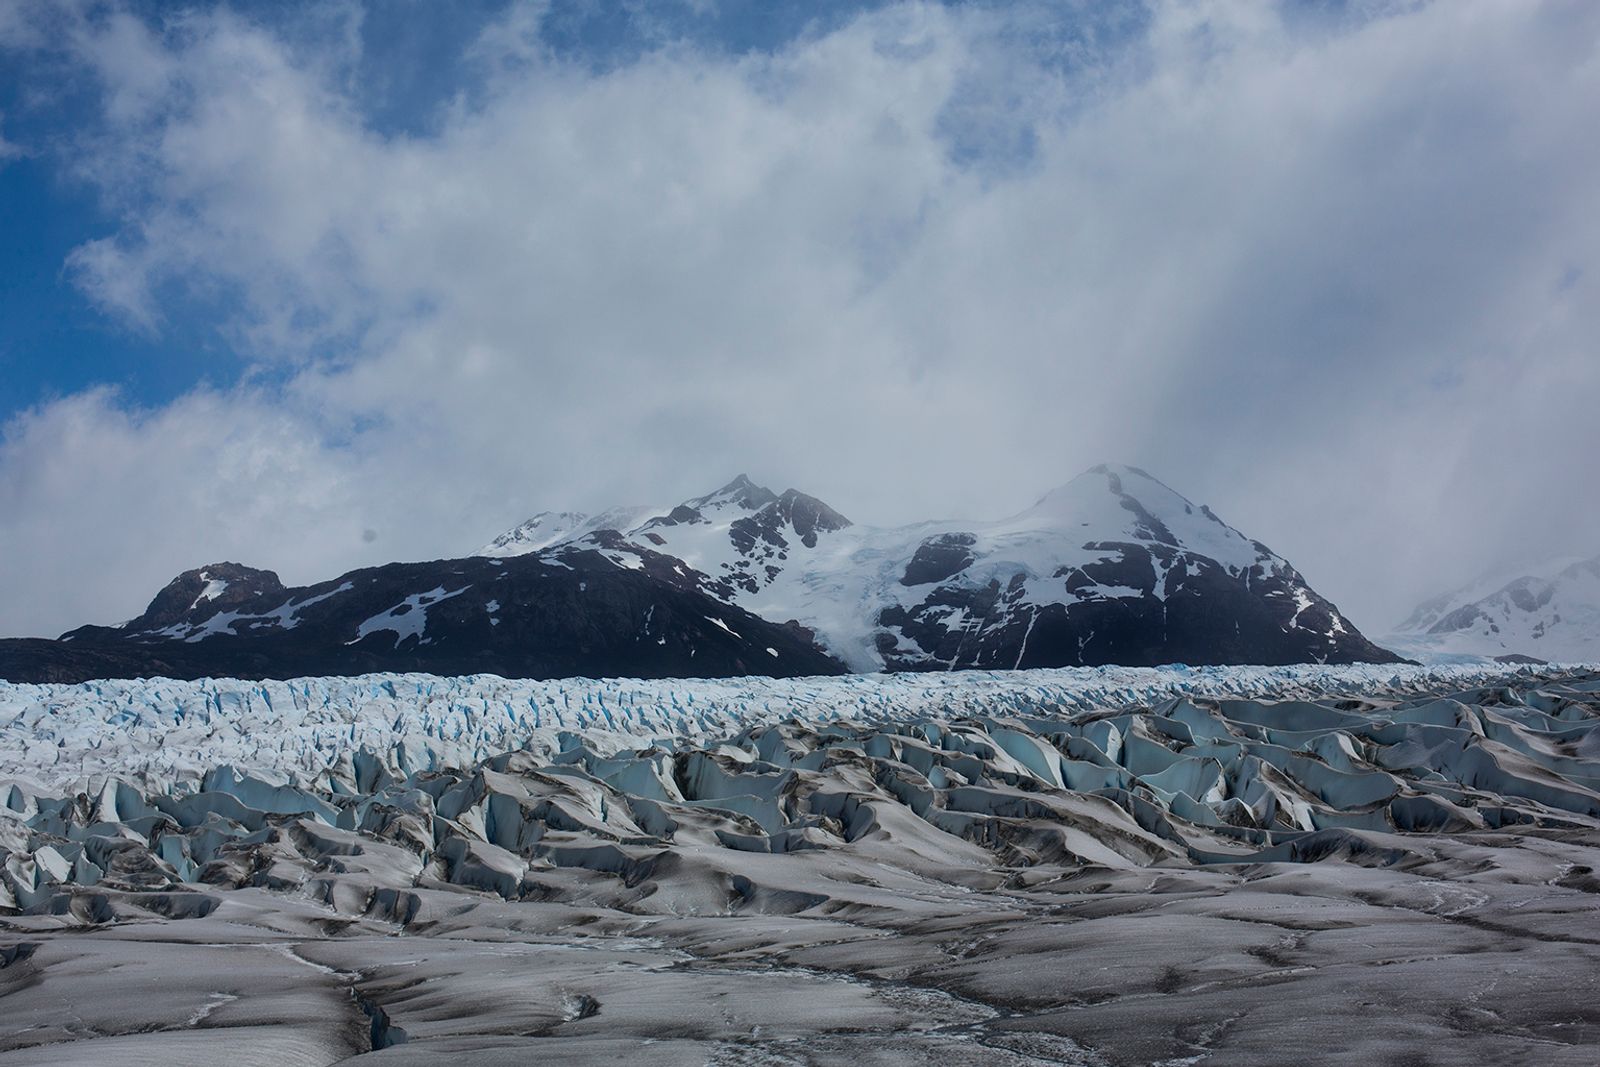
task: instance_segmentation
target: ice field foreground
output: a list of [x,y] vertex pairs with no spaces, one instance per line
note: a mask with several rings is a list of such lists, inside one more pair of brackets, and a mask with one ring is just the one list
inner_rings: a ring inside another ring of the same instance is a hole
[[[404,753],[212,771],[198,781],[151,754],[139,731],[183,702],[161,685],[8,689],[12,711],[64,753],[56,762],[31,749],[28,766],[68,781],[113,740],[142,763],[143,778],[70,797],[15,783],[0,792],[0,1063],[607,1063],[642,1055],[659,1064],[1055,1064],[1502,1063],[1593,1064],[1600,1016],[1600,674],[1573,670],[1504,675],[1365,669],[1369,672],[1042,672],[1036,676],[898,680],[693,684],[696,707],[668,750],[642,740],[658,729],[610,699],[598,722],[639,731],[557,735],[585,719],[539,722],[547,740],[448,770],[392,767]],[[220,737],[294,729],[361,702],[272,699],[271,718],[250,724],[256,685],[198,682],[175,751],[204,751],[202,714]],[[429,736],[473,749],[504,716],[461,696],[495,680],[364,679],[400,687],[370,707],[419,712],[404,686],[443,686]],[[568,683],[579,708],[640,685]],[[307,735],[257,754],[325,752]],[[266,771],[302,774],[302,786],[275,784]],[[534,683],[497,683],[526,698]]]
[[96,791],[111,777],[153,788],[192,788],[207,774],[227,765],[270,781],[346,793],[379,768],[392,775],[469,765],[514,748],[553,756],[579,735],[601,752],[652,743],[666,748],[715,741],[746,727],[791,719],[815,725],[841,719],[870,724],[927,716],[1049,715],[1157,702],[1176,696],[1282,698],[1348,693],[1399,695],[1479,687],[1508,680],[1559,676],[1562,668],[1542,668],[1546,674],[1482,663],[1423,667],[1388,665],[1229,667],[1107,667],[796,678],[527,680],[485,675],[386,674],[257,681],[231,679],[94,681],[78,684],[16,684],[0,681],[0,780],[58,792]]

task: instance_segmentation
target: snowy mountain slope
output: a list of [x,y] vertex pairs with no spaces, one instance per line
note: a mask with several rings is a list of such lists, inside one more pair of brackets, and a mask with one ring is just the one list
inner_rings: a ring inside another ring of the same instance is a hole
[[630,529],[651,517],[661,513],[661,509],[647,506],[615,508],[593,515],[576,512],[545,512],[538,514],[479,549],[474,555],[490,557],[505,557],[533,552],[604,529]]
[[291,677],[309,674],[355,674],[381,670],[425,670],[442,674],[488,673],[543,678],[574,676],[713,677],[757,673],[776,676],[832,674],[844,669],[795,628],[775,625],[691,588],[617,566],[593,551],[572,550],[558,560],[532,554],[506,559],[474,558],[370,567],[306,588],[285,588],[274,573],[221,563],[182,574],[157,595],[145,613],[120,627],[83,626],[54,641],[0,640],[0,677],[18,681],[76,681],[102,677]]
[[774,621],[796,621],[854,670],[922,670],[1107,664],[1392,661],[1395,657],[1367,641],[1284,560],[1137,468],[1100,466],[1047,494],[1028,510],[995,522],[930,522],[891,528],[854,525],[819,500],[791,489],[780,496],[744,478],[630,528],[578,532],[546,543],[546,555],[593,548],[622,568],[648,570]]
[[1423,602],[1389,639],[1422,658],[1521,655],[1554,662],[1600,662],[1600,556],[1586,560],[1559,559],[1515,573],[1497,575]]

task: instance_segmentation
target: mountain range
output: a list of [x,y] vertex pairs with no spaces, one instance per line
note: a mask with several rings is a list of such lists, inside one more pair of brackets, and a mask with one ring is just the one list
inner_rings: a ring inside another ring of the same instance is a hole
[[983,522],[936,521],[897,527],[855,525],[821,500],[793,489],[777,494],[742,475],[716,491],[671,506],[612,509],[593,516],[571,512],[541,513],[464,558],[364,568],[312,586],[289,589],[272,572],[224,562],[185,572],[162,589],[142,615],[117,627],[84,626],[53,640],[0,640],[0,676],[15,681],[70,681],[119,676],[279,678],[398,671],[547,678],[571,676],[702,677],[1106,665],[1397,662],[1399,657],[1367,640],[1284,559],[1137,468],[1099,465],[1006,519]]

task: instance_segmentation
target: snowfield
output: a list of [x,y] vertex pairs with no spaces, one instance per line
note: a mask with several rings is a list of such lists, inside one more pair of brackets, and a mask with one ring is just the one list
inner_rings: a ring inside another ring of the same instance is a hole
[[1530,671],[1483,664],[1417,667],[1387,665],[1238,667],[1070,668],[1013,672],[964,672],[787,679],[669,680],[510,680],[494,676],[443,677],[405,674],[281,681],[203,680],[109,680],[70,685],[0,684],[0,778],[55,791],[93,790],[111,776],[155,788],[197,781],[212,768],[224,765],[277,781],[324,788],[355,780],[354,758],[366,752],[393,774],[467,765],[508,750],[560,751],[564,734],[580,734],[600,749],[709,742],[751,726],[791,719],[814,724],[844,719],[867,725],[917,717],[1036,716],[1158,702],[1173,696],[1287,698],[1334,694],[1410,693],[1477,687],[1500,679],[1535,676]]

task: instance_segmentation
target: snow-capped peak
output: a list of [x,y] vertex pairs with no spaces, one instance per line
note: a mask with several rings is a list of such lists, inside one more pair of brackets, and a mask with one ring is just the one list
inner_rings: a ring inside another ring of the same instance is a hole
[[[820,500],[791,489],[779,495],[742,474],[720,488],[629,526],[588,522],[546,548],[547,552],[593,551],[629,570],[645,569],[776,622],[794,621],[814,632],[822,645],[856,670],[1085,664],[1107,662],[1276,662],[1386,658],[1305,583],[1288,563],[1139,468],[1103,464],[1083,473],[1007,519],[989,522],[932,522],[894,528],[857,526]],[[530,538],[511,551],[538,551]]]
[[684,506],[701,508],[709,506],[730,505],[747,510],[756,510],[776,500],[778,496],[765,486],[758,485],[742,473],[714,492],[687,502]]
[[1196,505],[1139,467],[1099,464],[1043,496],[1034,506],[1012,519],[1015,524],[1055,525],[1065,534],[1087,541],[1113,541],[1131,539],[1193,550],[1239,573],[1258,564],[1272,565],[1283,561],[1218,518],[1207,506]]

